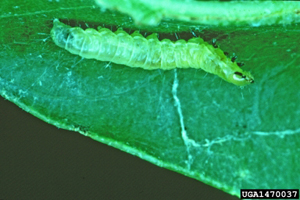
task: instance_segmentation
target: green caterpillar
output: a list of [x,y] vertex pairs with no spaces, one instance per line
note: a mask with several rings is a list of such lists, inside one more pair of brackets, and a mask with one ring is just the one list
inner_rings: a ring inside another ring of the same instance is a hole
[[181,39],[175,42],[165,39],[159,41],[156,34],[152,34],[146,38],[137,32],[130,35],[126,32],[120,29],[114,32],[106,28],[100,28],[98,31],[90,28],[84,30],[78,27],[71,27],[62,23],[56,18],[51,32],[51,37],[57,46],[67,49],[71,54],[76,54],[88,59],[95,59],[103,61],[110,61],[114,63],[125,65],[132,67],[139,67],[148,70],[160,69],[169,70],[176,68],[192,68],[201,69],[205,71],[216,75],[229,82],[239,86],[244,86],[254,82],[253,76],[248,72],[243,71],[237,64],[226,57],[221,49],[215,48],[202,40],[201,38],[193,38],[187,41]]

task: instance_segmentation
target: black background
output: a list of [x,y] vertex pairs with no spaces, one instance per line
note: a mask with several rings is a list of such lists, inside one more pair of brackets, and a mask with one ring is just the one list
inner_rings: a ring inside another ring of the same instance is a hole
[[126,153],[93,140],[78,133],[60,129],[43,121],[24,111],[12,103],[0,97],[0,200],[45,199],[123,199],[163,199],[238,200],[238,198],[225,193],[222,191],[190,178],[172,171],[158,167],[139,158]]

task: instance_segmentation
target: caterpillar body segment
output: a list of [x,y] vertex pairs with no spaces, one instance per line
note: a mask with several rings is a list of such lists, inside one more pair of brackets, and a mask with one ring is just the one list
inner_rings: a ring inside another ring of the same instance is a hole
[[249,72],[245,72],[234,62],[227,58],[222,50],[211,45],[205,42],[200,38],[193,38],[187,41],[181,39],[175,42],[168,39],[164,39],[160,42],[155,33],[145,38],[140,33],[136,32],[130,35],[121,29],[114,32],[106,28],[98,28],[98,30],[89,28],[85,30],[78,27],[71,27],[62,23],[55,19],[54,26],[51,31],[51,36],[55,44],[67,50],[72,54],[76,54],[89,59],[95,59],[103,61],[108,61],[133,67],[139,67],[148,70],[152,70],[159,69],[168,70],[176,68],[192,68],[201,69],[205,71],[216,75],[229,82],[239,86],[247,85],[254,82],[254,78]]

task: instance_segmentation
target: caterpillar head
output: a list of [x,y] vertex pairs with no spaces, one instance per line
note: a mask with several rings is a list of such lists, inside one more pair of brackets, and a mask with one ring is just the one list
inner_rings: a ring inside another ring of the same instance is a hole
[[230,78],[228,78],[230,82],[238,86],[244,86],[250,84],[250,83],[254,83],[254,77],[249,73],[251,72],[239,72],[237,71],[235,72],[228,77]]

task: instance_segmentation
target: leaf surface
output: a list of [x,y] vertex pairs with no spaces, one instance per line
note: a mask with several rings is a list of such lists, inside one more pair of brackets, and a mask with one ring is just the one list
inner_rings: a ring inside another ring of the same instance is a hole
[[[47,122],[61,128],[77,131],[96,140],[137,156],[159,166],[173,170],[238,196],[241,188],[297,188],[300,184],[299,174],[300,130],[299,123],[300,107],[299,103],[300,93],[300,65],[298,41],[299,37],[299,24],[251,27],[247,26],[213,27],[171,20],[163,21],[158,27],[146,26],[136,26],[128,16],[108,11],[102,12],[93,1],[65,1],[34,2],[35,6],[31,6],[32,1],[8,2],[2,3],[3,14],[0,19],[3,28],[1,32],[0,69],[0,94],[20,107]],[[144,33],[159,32],[162,37],[177,37],[188,39],[194,34],[202,37],[209,43],[214,37],[222,50],[238,56],[238,61],[243,61],[245,70],[251,72],[255,78],[255,83],[242,89],[222,80],[217,76],[194,69],[180,69],[168,71],[158,70],[151,71],[123,66],[117,64],[84,59],[56,46],[50,37],[53,18],[58,18],[66,23],[76,26],[87,26],[91,27],[117,25],[133,30],[139,28]]]

